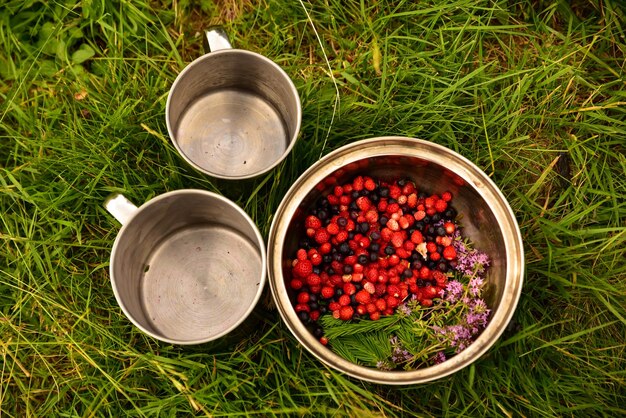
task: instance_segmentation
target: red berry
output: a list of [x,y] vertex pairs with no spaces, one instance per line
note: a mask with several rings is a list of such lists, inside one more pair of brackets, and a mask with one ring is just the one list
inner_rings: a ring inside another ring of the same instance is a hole
[[319,286],[321,283],[321,279],[319,275],[315,274],[310,274],[306,279],[306,283],[310,286]]
[[390,241],[394,247],[399,248],[403,246],[404,242],[404,236],[401,232],[397,231],[397,232],[392,233]]
[[322,298],[327,299],[332,298],[334,295],[335,291],[333,287],[329,286],[323,286],[321,289],[321,294]]
[[352,186],[354,190],[359,191],[363,190],[364,186],[364,181],[363,177],[359,176],[353,180]]
[[305,304],[309,302],[310,298],[310,296],[308,292],[302,292],[298,294],[297,299],[298,303],[303,304]]
[[365,214],[365,218],[367,222],[371,224],[376,224],[374,223],[378,222],[378,212],[375,210],[368,210]]
[[363,286],[363,290],[367,291],[368,293],[373,294],[375,291],[375,286],[374,284],[370,282],[366,282]]
[[443,256],[445,259],[450,261],[456,259],[457,255],[455,248],[451,245],[447,245],[443,250]]
[[298,260],[293,268],[293,274],[298,277],[303,278],[307,277],[308,275],[312,273],[313,266],[310,260],[300,260],[299,261]]
[[344,294],[339,297],[338,302],[341,306],[346,306],[350,305],[351,301],[351,300],[350,296]]
[[371,320],[375,321],[380,319],[380,315],[381,316],[379,312],[373,312],[368,316],[370,316],[370,320]]
[[392,308],[392,309],[396,307],[400,304],[400,300],[396,297],[391,295],[388,295],[385,299],[386,303],[388,308],[386,309]]
[[307,228],[318,229],[322,227],[322,223],[320,219],[313,215],[311,215],[306,218],[305,223],[305,227]]
[[444,212],[447,208],[447,202],[441,199],[440,199],[436,201],[434,207],[437,212]]
[[452,222],[447,222],[443,225],[448,235],[452,235],[455,231],[456,227],[454,223]]
[[375,304],[378,310],[380,311],[384,311],[387,307],[386,301],[383,299],[377,299],[375,302]]
[[356,293],[355,298],[358,303],[364,305],[368,304],[371,300],[371,296],[369,292],[365,290],[360,290],[360,291]]
[[328,338],[324,336],[321,336],[319,340],[322,345],[326,346],[328,343]]
[[428,242],[426,246],[428,252],[431,253],[435,252],[437,251],[437,247],[436,243],[431,241],[432,242]]
[[452,199],[452,194],[448,191],[447,191],[443,193],[442,192],[441,199],[447,202],[451,201]]
[[396,297],[399,297],[400,295],[400,289],[398,286],[394,285],[388,285],[386,289],[386,293],[389,295]]
[[303,260],[306,260],[308,257],[306,250],[302,249],[300,249],[297,251],[296,258],[301,261]]
[[371,205],[370,199],[365,196],[361,196],[356,199],[356,204],[359,209],[365,212],[366,211],[370,209]]
[[436,261],[440,260],[441,256],[438,252],[432,252],[434,253],[430,253],[429,257],[431,261]]
[[426,212],[423,210],[419,210],[415,213],[414,217],[416,221],[420,221],[426,217]]
[[298,290],[302,288],[303,287],[303,283],[302,280],[295,278],[290,281],[290,285],[291,289],[296,290]]
[[411,238],[410,238],[413,243],[418,244],[422,243],[424,240],[423,236],[421,232],[416,230],[411,234]]
[[320,314],[321,313],[317,310],[309,312],[309,315],[311,319],[311,320],[316,321],[319,319]]
[[372,178],[366,177],[364,183],[364,188],[370,191],[372,191],[376,188],[376,184],[374,180]]
[[354,309],[350,306],[344,306],[339,310],[340,315],[340,319],[346,321],[352,319],[354,313]]
[[352,295],[356,293],[356,287],[353,283],[349,282],[343,285],[343,291],[345,295]]
[[344,242],[349,238],[349,234],[347,231],[343,230],[341,231],[339,231],[335,237],[335,238],[339,244],[340,243]]
[[335,223],[329,223],[326,227],[327,232],[331,235],[336,235],[338,234],[340,230],[339,226]]
[[331,237],[328,231],[324,229],[320,228],[315,233],[314,239],[318,244],[322,244],[327,242],[329,241]]
[[417,205],[418,198],[416,193],[412,193],[407,196],[407,206],[410,208],[415,208]]

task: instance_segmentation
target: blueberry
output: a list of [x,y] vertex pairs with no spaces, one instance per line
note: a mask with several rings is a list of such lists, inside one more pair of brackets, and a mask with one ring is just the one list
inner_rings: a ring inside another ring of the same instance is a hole
[[436,234],[439,236],[444,236],[446,235],[446,231],[444,227],[442,226],[440,226],[436,228]]
[[309,314],[305,311],[300,311],[298,314],[298,316],[302,322],[308,323],[310,320]]
[[378,193],[381,198],[384,198],[389,196],[389,188],[382,186],[379,189]]
[[323,329],[320,327],[316,327],[313,332],[313,335],[317,338],[321,338],[324,334]]
[[318,211],[318,215],[317,215],[320,220],[326,220],[328,217],[328,212],[326,211],[327,210],[321,209]]
[[340,244],[339,248],[339,252],[344,255],[349,253],[350,249],[349,244],[346,242],[344,242]]
[[368,222],[363,222],[359,224],[361,231],[364,235],[368,231],[370,227]]
[[435,213],[431,218],[432,222],[434,222],[435,223],[440,221],[441,219],[441,215],[439,213]]
[[339,217],[337,220],[337,224],[341,227],[345,227],[347,224],[347,219],[343,217]]
[[395,252],[395,250],[393,246],[387,246],[384,251],[386,255],[393,255]]
[[370,261],[375,262],[378,260],[378,254],[374,252],[373,251],[370,255]]
[[[380,239],[381,237],[379,232],[378,231],[374,231],[370,234],[370,238],[372,241],[376,241]],[[374,243],[373,243],[372,245],[379,245]]]
[[402,273],[402,277],[406,279],[411,278],[413,276],[413,272],[409,269],[407,269]]
[[[376,243],[377,242],[372,242],[369,247],[369,249],[373,252],[378,252],[380,249],[380,244]],[[369,237],[373,240],[376,239],[372,236],[375,234],[373,234]]]
[[379,219],[379,221],[380,225],[385,226],[387,223],[389,219],[385,216],[381,216]]
[[367,256],[362,254],[362,255],[359,256],[357,260],[358,260],[359,264],[364,265],[366,264],[368,260]]
[[344,275],[345,274],[350,274],[354,271],[353,270],[352,266],[348,265],[345,265],[343,268]]
[[330,254],[325,254],[322,259],[323,259],[323,262],[328,264],[329,263],[333,262],[332,257]]

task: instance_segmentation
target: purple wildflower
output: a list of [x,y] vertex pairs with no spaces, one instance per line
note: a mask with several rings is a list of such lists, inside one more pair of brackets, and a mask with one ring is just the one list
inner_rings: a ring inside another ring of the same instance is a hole
[[461,239],[454,239],[453,245],[457,253],[457,263],[456,270],[466,275],[471,276],[475,274],[481,274],[485,271],[485,267],[490,266],[490,260],[487,254],[475,249],[469,249]]
[[463,286],[459,281],[455,280],[450,280],[446,285],[446,289],[447,295],[445,299],[451,303],[455,303],[460,297],[463,293]]
[[474,296],[479,296],[481,292],[481,291],[484,281],[481,277],[477,276],[470,278],[469,285],[469,290],[471,295]]
[[443,351],[439,351],[432,359],[432,361],[435,363],[433,364],[438,364],[443,363],[447,359]]
[[411,315],[412,311],[410,307],[405,303],[401,303],[397,308],[398,311],[402,314],[407,316]]
[[391,359],[395,364],[403,363],[409,361],[413,359],[413,355],[407,350],[403,347],[397,336],[392,336],[389,340],[393,348]]
[[392,370],[391,366],[390,365],[387,361],[381,361],[383,360],[376,362],[376,366],[378,369],[387,371]]
[[456,347],[455,352],[458,354],[471,344],[472,340],[472,333],[470,329],[463,325],[459,324],[457,325],[446,326],[445,328],[435,327],[435,332],[439,334],[441,339],[449,343],[451,347]]

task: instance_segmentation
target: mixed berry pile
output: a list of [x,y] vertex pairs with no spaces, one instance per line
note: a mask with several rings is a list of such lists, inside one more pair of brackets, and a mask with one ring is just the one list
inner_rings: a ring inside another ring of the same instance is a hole
[[365,176],[358,176],[348,183],[335,186],[331,193],[320,199],[304,220],[305,238],[301,240],[291,267],[290,289],[294,292],[294,307],[300,319],[311,328],[315,336],[324,344],[328,342],[318,321],[321,315],[328,314],[345,321],[360,319],[378,320],[383,315],[390,315],[408,298],[418,301],[421,306],[431,307],[434,299],[443,297],[451,271],[458,265],[457,252],[453,244],[456,227],[455,220],[457,212],[452,206],[452,193],[430,194],[420,190],[413,181],[406,179],[388,182]]

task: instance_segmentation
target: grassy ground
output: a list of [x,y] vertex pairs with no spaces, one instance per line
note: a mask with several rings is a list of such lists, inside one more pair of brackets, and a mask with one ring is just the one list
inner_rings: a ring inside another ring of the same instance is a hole
[[[625,10],[620,0],[535,1],[480,0],[365,2],[286,2],[263,0],[254,4],[246,0],[190,1],[6,0],[0,9],[0,416],[44,416],[329,415],[348,416],[617,416],[626,414],[626,176]],[[525,243],[528,275],[513,323],[497,344],[472,366],[442,380],[418,386],[394,388],[365,383],[328,370],[299,346],[274,311],[260,307],[252,324],[218,343],[185,348],[159,343],[134,329],[116,304],[108,278],[108,256],[119,225],[101,208],[105,196],[119,190],[138,203],[166,191],[187,187],[217,191],[238,202],[253,218],[266,236],[273,212],[293,180],[322,155],[353,140],[382,135],[404,135],[426,139],[452,148],[482,167],[502,189],[518,218]],[[179,71],[202,52],[201,29],[216,23],[224,24],[235,46],[259,52],[277,61],[295,81],[302,99],[304,117],[300,139],[289,158],[270,174],[249,182],[225,184],[193,171],[176,153],[166,134],[164,110],[168,89]]]

